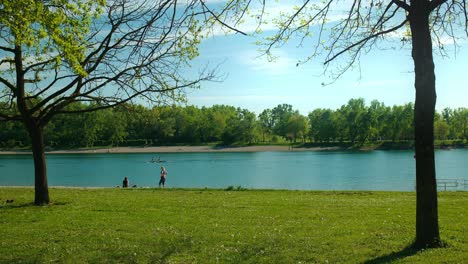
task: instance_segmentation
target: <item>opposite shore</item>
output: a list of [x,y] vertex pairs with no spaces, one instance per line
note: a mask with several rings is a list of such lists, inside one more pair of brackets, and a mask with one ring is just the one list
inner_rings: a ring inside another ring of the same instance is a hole
[[[388,142],[383,144],[367,144],[359,147],[351,144],[335,144],[313,145],[308,144],[298,145],[258,145],[236,146],[219,146],[214,145],[192,146],[132,146],[110,147],[81,148],[73,149],[52,149],[46,150],[46,154],[77,154],[122,153],[169,153],[216,152],[281,152],[294,151],[298,152],[303,151],[361,151],[384,150],[412,150],[413,146],[411,142],[401,143],[394,143]],[[439,149],[448,150],[456,148],[467,148],[466,143],[448,142],[441,141],[434,144],[435,149]],[[31,150],[25,149],[12,149],[0,150],[0,155],[31,154]]]
[[[82,149],[60,150],[56,150],[46,151],[46,154],[82,154],[105,153],[167,153],[188,152],[186,153],[195,152],[257,152],[280,151],[331,151],[344,149],[340,147],[292,147],[284,145],[262,145],[258,146],[248,146],[230,147],[208,146],[162,146],[140,147],[120,147],[102,148]],[[31,151],[25,150],[9,150],[5,151],[0,151],[0,154],[8,155],[17,154],[31,154]]]

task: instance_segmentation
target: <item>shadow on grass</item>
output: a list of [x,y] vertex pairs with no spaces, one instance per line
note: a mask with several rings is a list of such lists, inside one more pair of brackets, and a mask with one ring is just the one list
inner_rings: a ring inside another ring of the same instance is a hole
[[449,245],[443,241],[437,240],[438,241],[434,241],[434,243],[430,245],[426,245],[425,247],[418,246],[414,243],[413,243],[405,248],[398,252],[394,252],[383,256],[378,257],[374,259],[363,262],[366,264],[372,264],[389,263],[415,255],[422,251],[422,250],[429,249],[444,248],[449,247]]
[[395,252],[375,258],[364,262],[364,264],[373,264],[390,263],[394,261],[398,260],[415,255],[420,251],[412,244],[397,252]]
[[31,207],[35,207],[37,206],[33,203],[32,202],[28,203],[24,203],[18,204],[19,203],[11,204],[6,204],[1,206],[0,209],[6,210],[22,208]]
[[31,202],[28,203],[17,203],[5,204],[1,206],[0,205],[0,209],[4,210],[8,210],[26,208],[35,208],[46,207],[63,206],[69,204],[65,202],[52,202],[48,204],[40,205],[36,205],[35,203]]

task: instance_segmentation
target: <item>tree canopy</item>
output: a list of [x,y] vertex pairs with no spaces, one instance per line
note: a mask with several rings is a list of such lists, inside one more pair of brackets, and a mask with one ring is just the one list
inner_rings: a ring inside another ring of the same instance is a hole
[[[200,42],[205,23],[209,23],[209,13],[202,1],[188,1],[182,4],[175,1],[156,1],[122,0],[112,1],[76,0],[68,1],[64,0],[42,1],[21,0],[17,1],[2,1],[0,5],[0,99],[2,103],[0,110],[0,121],[22,121],[31,139],[35,168],[36,204],[49,203],[44,147],[44,128],[55,116],[62,114],[95,111],[138,100],[148,101],[155,104],[164,104],[168,102],[184,100],[185,89],[195,88],[203,81],[215,79],[215,69],[201,69],[197,75],[189,75],[182,72],[189,67],[189,62],[198,55],[197,46]],[[88,104],[86,108],[68,107],[76,102]]]
[[[351,1],[329,0],[321,2],[306,0],[291,10],[285,10],[272,21],[277,27],[276,33],[261,42],[264,54],[271,55],[274,47],[281,46],[293,37],[301,39],[301,45],[307,45],[311,50],[311,55],[300,61],[297,65],[316,58],[323,58],[325,69],[334,79],[339,77],[350,68],[359,63],[359,57],[373,48],[378,48],[381,42],[396,39],[404,44],[409,43],[414,64],[415,81],[414,86],[416,93],[414,116],[415,130],[414,128],[416,167],[416,191],[417,195],[416,212],[416,239],[414,245],[419,248],[434,247],[441,246],[439,231],[435,161],[434,156],[434,125],[436,98],[435,70],[433,56],[433,45],[437,46],[440,53],[445,54],[444,46],[446,38],[456,44],[458,39],[468,37],[468,15],[466,7],[466,0],[392,0],[388,1],[376,0],[355,0]],[[229,10],[238,17],[244,17],[244,11],[252,5],[252,1],[229,1]],[[261,6],[256,17],[260,24],[268,10],[268,3],[261,0]],[[220,12],[220,19],[228,17],[229,12]],[[236,7],[240,4],[246,8],[240,10]],[[328,67],[334,62],[335,67]]]

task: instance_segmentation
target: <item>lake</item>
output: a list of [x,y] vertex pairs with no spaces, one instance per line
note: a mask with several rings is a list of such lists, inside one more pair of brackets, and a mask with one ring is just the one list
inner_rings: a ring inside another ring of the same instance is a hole
[[[367,152],[330,151],[326,152],[271,152],[163,153],[107,154],[56,154],[47,156],[49,186],[110,187],[120,186],[124,177],[128,177],[131,185],[135,184],[139,187],[153,187],[158,185],[160,166],[164,165],[168,171],[166,187],[225,188],[229,186],[260,189],[327,190],[377,190],[412,191],[415,187],[415,164],[412,151],[373,151]],[[34,186],[32,155],[0,155],[0,186]],[[468,180],[468,150],[464,149],[436,150],[436,169],[438,178]],[[153,157],[161,157],[167,163],[149,163]]]

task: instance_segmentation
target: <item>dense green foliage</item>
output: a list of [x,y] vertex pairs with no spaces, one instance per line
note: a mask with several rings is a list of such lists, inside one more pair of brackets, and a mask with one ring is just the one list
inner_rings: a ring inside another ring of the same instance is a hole
[[[414,228],[415,194],[395,192],[341,192],[273,191],[174,190],[136,189],[50,189],[53,199],[50,206],[37,207],[30,204],[33,189],[15,188],[0,188],[0,233],[0,263],[47,263],[51,262],[68,263],[365,263],[464,263],[468,257],[468,192],[444,192],[439,194],[441,237],[448,247],[417,252],[406,249],[413,241]],[[5,199],[14,199],[14,203],[5,203]]]
[[[3,31],[0,35],[2,52],[2,64],[5,62],[16,63],[11,56],[15,47],[22,47],[24,51],[23,58],[28,58],[24,64],[35,63],[39,64],[46,57],[49,65],[55,68],[59,68],[63,61],[67,62],[69,67],[82,76],[88,75],[82,65],[87,43],[85,38],[93,19],[97,18],[105,4],[105,0],[62,0],[44,1],[17,0],[13,1],[0,1],[0,26]],[[9,72],[9,67],[2,67],[1,73]],[[40,71],[36,71],[35,82],[39,82],[39,75]],[[0,82],[6,86],[8,78]],[[42,72],[47,68],[42,64]],[[22,70],[26,73],[31,67]],[[5,88],[5,93],[12,92]],[[11,52],[7,57],[6,52]]]
[[[335,110],[327,109],[315,109],[306,116],[302,115],[290,105],[284,104],[263,111],[257,116],[248,110],[222,105],[216,105],[211,107],[179,106],[171,106],[155,107],[151,109],[141,106],[123,105],[113,109],[107,109],[97,112],[87,112],[70,115],[60,115],[46,127],[45,140],[47,146],[53,148],[69,148],[118,145],[140,146],[158,145],[222,143],[226,144],[279,143],[287,141],[296,142],[314,142],[320,144],[326,144],[332,142],[346,142],[357,145],[367,143],[411,141],[414,135],[413,116],[413,103],[400,106],[387,106],[375,100],[367,106],[363,99],[351,99],[348,103]],[[450,109],[446,108],[435,116],[435,137],[439,140],[451,139],[465,141],[468,137],[468,108]],[[28,135],[20,123],[10,122],[0,122],[0,148],[29,147]],[[82,104],[70,105],[70,110],[83,110],[90,106]]]

